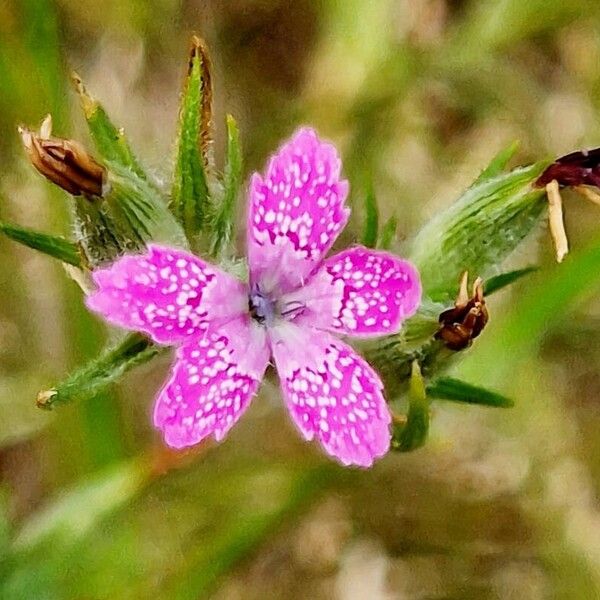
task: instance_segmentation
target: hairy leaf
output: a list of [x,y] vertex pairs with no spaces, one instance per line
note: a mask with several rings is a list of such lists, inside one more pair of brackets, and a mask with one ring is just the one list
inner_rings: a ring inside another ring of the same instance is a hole
[[78,248],[76,244],[63,238],[47,234],[12,224],[4,223],[0,222],[0,231],[9,238],[28,247],[60,260],[65,263],[78,267],[81,266],[81,256]]
[[51,389],[40,392],[37,403],[40,408],[49,409],[57,405],[88,399],[104,389],[109,385],[116,382],[128,371],[134,367],[149,361],[161,352],[163,348],[153,345],[151,341],[140,334],[134,333],[128,335],[116,346],[106,351],[97,358],[73,373],[62,383]]
[[545,194],[543,190],[535,189],[531,185],[545,168],[546,163],[539,163],[528,167],[519,168],[472,186],[454,203],[428,222],[417,235],[412,246],[410,257],[419,269],[425,291],[434,300],[447,300],[455,296],[457,280],[466,269],[474,276],[485,277],[506,259],[538,222],[545,205]]
[[188,73],[180,105],[179,128],[177,143],[177,150],[171,198],[171,209],[182,224],[189,240],[193,240],[202,229],[208,216],[210,203],[208,183],[202,146],[205,133],[202,128],[207,122],[205,117],[206,107],[204,99],[206,81],[204,76],[205,62],[205,53],[201,41],[194,39],[190,57]]
[[89,95],[79,75],[74,73],[72,78],[80,98],[81,105],[88,125],[91,136],[100,155],[104,161],[109,161],[131,170],[141,178],[145,179],[146,175],[133,153],[122,129],[117,128],[112,122],[105,110],[99,102]]

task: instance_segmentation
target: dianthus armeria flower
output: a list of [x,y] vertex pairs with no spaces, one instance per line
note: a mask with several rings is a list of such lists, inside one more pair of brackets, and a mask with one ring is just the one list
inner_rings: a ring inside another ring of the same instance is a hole
[[248,407],[272,358],[279,375],[283,397],[294,422],[306,440],[317,439],[328,453],[346,465],[370,466],[374,459],[386,453],[390,444],[390,415],[385,402],[381,379],[365,360],[336,336],[373,336],[397,332],[402,321],[417,310],[421,294],[419,275],[411,264],[391,254],[357,246],[325,258],[351,213],[345,204],[349,184],[340,178],[341,163],[334,147],[321,141],[312,129],[303,128],[270,159],[265,178],[255,173],[250,182],[247,236],[249,283],[242,282],[220,269],[180,249],[149,244],[146,254],[125,256],[93,274],[97,289],[87,300],[88,306],[121,327],[146,332],[156,343],[178,346],[171,376],[157,398],[154,411],[154,425],[163,432],[166,444],[178,448],[194,445],[211,434],[220,441]]

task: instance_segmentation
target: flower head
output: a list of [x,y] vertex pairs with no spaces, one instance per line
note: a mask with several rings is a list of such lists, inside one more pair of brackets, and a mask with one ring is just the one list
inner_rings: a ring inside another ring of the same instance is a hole
[[154,425],[163,432],[167,444],[179,448],[195,444],[211,434],[220,441],[248,407],[272,358],[278,372],[284,399],[294,422],[306,440],[316,438],[330,455],[347,465],[370,466],[374,459],[386,453],[390,446],[389,415],[378,374],[349,346],[338,339],[337,335],[372,336],[397,332],[402,321],[416,312],[421,296],[419,275],[411,264],[387,253],[356,246],[325,258],[348,219],[349,209],[344,206],[349,184],[340,179],[341,164],[334,146],[322,142],[312,129],[302,128],[270,160],[265,177],[255,174],[251,180],[247,226],[249,280],[246,284],[195,256],[178,249],[149,244],[147,254],[125,256],[93,274],[97,289],[87,300],[88,306],[119,326],[144,332],[158,343],[178,346],[170,379],[159,394],[154,411]]

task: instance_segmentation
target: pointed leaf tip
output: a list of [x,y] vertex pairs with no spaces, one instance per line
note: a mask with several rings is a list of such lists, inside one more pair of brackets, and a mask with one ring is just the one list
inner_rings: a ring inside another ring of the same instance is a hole
[[171,196],[171,210],[182,224],[189,240],[193,241],[205,226],[210,209],[210,193],[207,174],[207,167],[211,162],[208,150],[211,142],[212,100],[212,90],[208,59],[205,46],[200,38],[193,37],[188,70],[180,105],[178,134],[176,144],[177,150]]
[[73,72],[71,78],[76,91],[79,96],[82,109],[92,138],[98,152],[103,159],[118,164],[131,170],[143,179],[148,179],[145,172],[134,155],[122,129],[115,126],[101,104],[89,94],[81,78],[77,73]]
[[392,442],[392,449],[402,452],[408,452],[422,447],[426,442],[429,430],[430,418],[430,408],[426,393],[425,385],[418,362],[415,360],[412,365],[408,397],[409,407],[405,423],[396,420],[394,424]]
[[430,398],[473,404],[491,407],[510,408],[514,406],[514,401],[502,395],[488,389],[473,385],[460,380],[448,377],[443,377],[435,380],[427,386],[427,393]]

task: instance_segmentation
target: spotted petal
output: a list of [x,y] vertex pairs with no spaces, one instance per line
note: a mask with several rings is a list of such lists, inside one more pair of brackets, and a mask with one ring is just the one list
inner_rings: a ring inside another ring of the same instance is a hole
[[243,284],[219,269],[184,251],[149,244],[147,254],[123,256],[107,268],[94,271],[92,275],[98,289],[87,298],[88,307],[104,316],[109,322],[125,328],[147,333],[158,343],[172,344],[180,342],[191,336],[200,334],[211,324],[216,325],[244,312],[247,308],[247,293]]
[[376,251],[361,247],[353,247],[327,259],[305,287],[285,296],[283,306],[298,307],[303,306],[304,310],[297,309],[296,323],[350,335],[363,336],[381,335],[398,331],[403,320],[414,314],[420,304],[421,288],[418,272],[410,263],[386,252]]
[[204,337],[195,339],[181,346],[178,350],[172,376],[161,392],[155,406],[154,425],[162,431],[167,444],[178,449],[193,445],[212,434],[220,442],[245,411],[258,388],[269,359],[265,330],[246,317],[241,317],[214,331],[210,329]]
[[287,323],[276,328],[271,334],[272,350],[279,375],[285,401],[294,422],[307,440],[317,439],[328,453],[345,465],[371,466],[374,460],[388,452],[391,437],[389,427],[391,418],[382,393],[383,386],[379,377],[369,365],[348,346],[329,334]]
[[348,182],[340,180],[341,162],[334,147],[321,141],[312,129],[302,128],[270,159],[265,179],[258,174],[253,175],[250,186],[250,203],[248,215],[248,250],[251,284],[258,284],[262,292],[286,292],[301,286],[329,250],[348,220],[349,210],[344,205],[348,190]]

